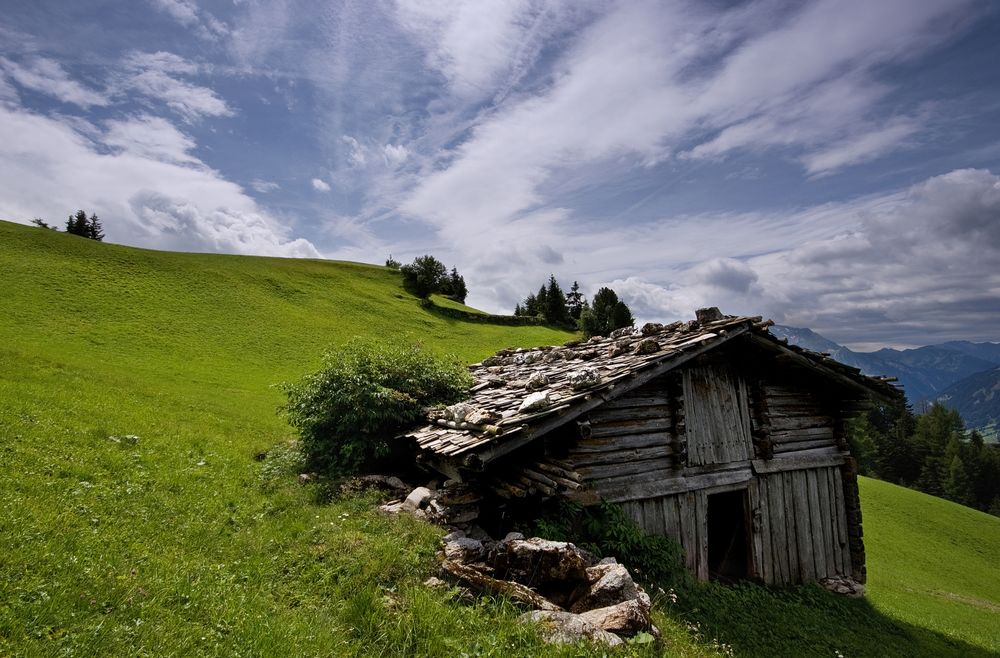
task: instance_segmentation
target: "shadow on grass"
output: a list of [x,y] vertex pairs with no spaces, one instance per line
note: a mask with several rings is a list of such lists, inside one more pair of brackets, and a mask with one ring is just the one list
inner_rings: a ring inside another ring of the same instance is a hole
[[996,657],[991,651],[889,617],[875,608],[866,599],[851,599],[830,593],[817,586],[774,588],[745,584],[730,587],[715,584],[693,586],[682,595],[675,609],[687,620],[698,623],[702,637],[714,638],[733,647],[737,656],[827,656],[869,656],[909,658],[915,656],[960,656],[970,658]]

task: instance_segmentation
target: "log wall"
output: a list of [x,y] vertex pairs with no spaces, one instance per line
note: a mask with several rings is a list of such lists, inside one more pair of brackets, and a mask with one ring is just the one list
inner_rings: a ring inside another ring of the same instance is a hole
[[683,404],[677,392],[678,386],[673,377],[665,377],[645,385],[602,406],[589,414],[587,421],[581,427],[581,438],[568,448],[566,460],[590,487],[598,493],[628,485],[674,477],[678,466],[683,463],[684,439],[684,417]]
[[809,450],[838,448],[835,414],[824,401],[807,387],[785,384],[778,385],[769,383],[757,388],[754,404],[764,412],[753,416],[753,430],[756,435],[766,434],[766,448],[775,456]]

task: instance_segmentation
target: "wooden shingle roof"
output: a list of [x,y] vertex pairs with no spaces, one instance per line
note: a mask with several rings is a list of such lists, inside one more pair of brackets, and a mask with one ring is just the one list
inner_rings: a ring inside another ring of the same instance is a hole
[[677,322],[669,325],[647,324],[640,330],[622,330],[609,337],[598,337],[564,346],[506,349],[470,367],[475,383],[467,400],[444,410],[431,410],[428,424],[404,435],[414,439],[422,452],[451,461],[480,464],[509,452],[596,407],[744,333],[844,383],[885,398],[899,395],[888,379],[868,377],[823,355],[786,344],[766,331],[772,323],[757,317],[722,316],[716,311],[703,317],[701,322]]

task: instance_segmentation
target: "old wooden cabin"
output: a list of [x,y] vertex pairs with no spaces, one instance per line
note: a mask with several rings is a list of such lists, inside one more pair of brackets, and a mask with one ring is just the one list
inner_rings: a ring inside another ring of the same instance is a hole
[[617,504],[647,532],[671,536],[683,546],[688,568],[701,580],[747,578],[775,584],[801,583],[839,575],[865,582],[865,562],[855,463],[849,453],[844,424],[877,398],[895,399],[900,392],[885,379],[868,377],[823,355],[792,346],[771,335],[760,318],[723,316],[717,309],[703,309],[693,322],[643,326],[642,330],[563,347],[505,350],[471,368],[477,382],[468,401],[431,415],[429,424],[409,434],[417,443],[419,460],[449,477],[471,483],[501,502],[560,496],[585,504],[607,501]]

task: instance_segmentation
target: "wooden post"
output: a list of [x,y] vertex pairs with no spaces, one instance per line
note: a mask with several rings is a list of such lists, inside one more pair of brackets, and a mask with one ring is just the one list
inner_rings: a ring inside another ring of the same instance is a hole
[[848,537],[848,543],[851,559],[851,577],[859,583],[866,583],[866,578],[865,549],[864,550],[860,501],[857,480],[857,467],[854,458],[848,458],[841,468],[843,484]]

